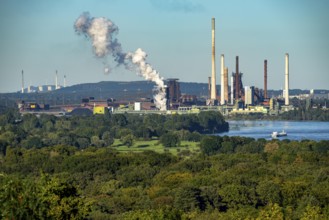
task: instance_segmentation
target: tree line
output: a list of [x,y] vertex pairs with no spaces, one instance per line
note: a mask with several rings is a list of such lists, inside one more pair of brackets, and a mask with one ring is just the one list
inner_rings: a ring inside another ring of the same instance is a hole
[[[220,113],[211,111],[207,112],[202,112],[197,115],[171,115],[149,114],[140,116],[136,114],[115,114],[99,115],[88,117],[58,117],[43,114],[39,117],[32,114],[26,114],[21,117],[16,110],[10,110],[0,116],[0,150],[5,153],[8,146],[13,147],[36,148],[58,145],[74,146],[81,149],[91,146],[101,147],[110,146],[114,143],[114,139],[120,139],[125,145],[132,145],[134,140],[149,140],[153,138],[159,138],[164,135],[167,138],[161,138],[165,145],[171,145],[171,142],[176,143],[178,138],[185,140],[196,141],[200,140],[201,134],[208,133],[216,133],[228,131],[228,124]],[[169,143],[165,142],[170,139]]]

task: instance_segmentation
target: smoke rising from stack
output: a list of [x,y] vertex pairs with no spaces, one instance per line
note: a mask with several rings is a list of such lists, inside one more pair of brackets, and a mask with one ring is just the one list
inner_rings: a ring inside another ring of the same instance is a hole
[[139,48],[133,53],[129,52],[126,56],[127,59],[131,59],[132,63],[136,65],[138,69],[137,69],[140,73],[140,75],[144,77],[144,79],[155,82],[156,84],[155,90],[157,91],[157,92],[154,97],[154,101],[155,101],[157,107],[161,110],[166,110],[166,106],[165,87],[164,83],[163,78],[161,78],[159,74],[156,70],[152,68],[152,66],[145,61],[147,56],[147,54],[140,48]]
[[155,89],[154,101],[157,108],[161,110],[166,110],[166,102],[165,87],[163,79],[155,69],[153,69],[151,65],[146,62],[147,55],[140,47],[134,52],[129,52],[127,53],[123,52],[121,45],[118,40],[115,36],[119,30],[117,26],[110,20],[106,18],[102,17],[97,18],[91,17],[88,12],[84,12],[75,22],[74,27],[77,34],[84,35],[88,39],[92,40],[93,52],[97,58],[104,58],[104,73],[110,73],[111,69],[109,65],[106,60],[108,55],[112,55],[117,65],[124,65],[127,69],[131,70],[132,66],[135,66],[139,76],[141,76],[145,79],[156,83]]

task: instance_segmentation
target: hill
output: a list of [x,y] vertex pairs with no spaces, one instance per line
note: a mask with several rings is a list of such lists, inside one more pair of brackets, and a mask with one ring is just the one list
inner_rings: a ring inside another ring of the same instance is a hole
[[[149,81],[133,81],[129,82],[117,81],[104,81],[96,83],[89,83],[79,84],[48,92],[28,93],[21,94],[20,92],[12,93],[4,93],[0,94],[0,101],[2,105],[11,101],[23,100],[28,101],[33,101],[41,103],[47,103],[52,105],[61,104],[74,104],[80,103],[82,98],[93,97],[98,100],[105,100],[111,98],[118,100],[124,100],[133,101],[141,98],[152,99],[153,93],[154,83]],[[207,98],[208,92],[208,83],[180,82],[181,93],[184,94],[195,95],[199,98]],[[308,90],[293,89],[289,91],[291,95],[308,94]],[[282,94],[282,90],[268,90],[269,97],[276,96]],[[217,85],[217,90],[220,91],[220,85]],[[323,90],[327,93],[329,91]]]

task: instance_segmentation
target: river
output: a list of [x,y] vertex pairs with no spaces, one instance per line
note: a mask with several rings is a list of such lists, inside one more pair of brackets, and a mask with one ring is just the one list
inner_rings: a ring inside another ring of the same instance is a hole
[[273,131],[281,132],[283,129],[287,134],[287,136],[277,138],[280,139],[301,140],[305,139],[318,141],[321,140],[329,140],[329,122],[300,121],[229,121],[229,132],[225,132],[216,135],[225,136],[223,135],[232,136],[238,136],[251,137],[256,139],[263,138],[267,139],[271,139],[271,135]]

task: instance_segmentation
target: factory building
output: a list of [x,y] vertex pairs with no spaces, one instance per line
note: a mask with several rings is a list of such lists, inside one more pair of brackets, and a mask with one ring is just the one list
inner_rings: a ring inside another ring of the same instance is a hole
[[245,97],[245,105],[247,105],[245,106],[254,105],[254,102],[255,90],[253,86],[245,86],[245,93],[244,91]]
[[173,78],[171,79],[167,79],[168,97],[168,98],[171,104],[172,103],[178,102],[181,96],[181,94],[180,85],[178,81],[180,79]]
[[167,109],[175,109],[179,106],[179,102],[181,97],[181,94],[180,85],[177,78],[166,79],[166,93],[167,105]]

